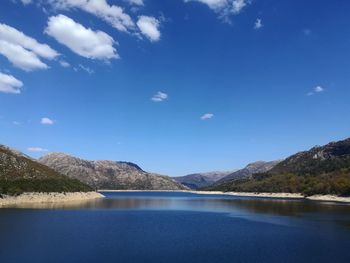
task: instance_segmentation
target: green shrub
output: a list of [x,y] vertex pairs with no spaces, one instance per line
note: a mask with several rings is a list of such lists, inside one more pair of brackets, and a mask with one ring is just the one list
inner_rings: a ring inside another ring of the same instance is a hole
[[77,180],[66,178],[60,179],[24,179],[12,180],[0,179],[0,194],[18,195],[24,192],[83,192],[92,191],[93,189],[83,184]]
[[342,196],[350,196],[350,171],[344,168],[343,170],[335,172],[316,175],[301,176],[293,173],[281,174],[270,174],[266,173],[253,175],[251,180],[248,179],[232,181],[211,187],[210,187],[205,190],[227,191],[250,192],[278,192],[301,193],[307,196],[318,194],[330,194]]

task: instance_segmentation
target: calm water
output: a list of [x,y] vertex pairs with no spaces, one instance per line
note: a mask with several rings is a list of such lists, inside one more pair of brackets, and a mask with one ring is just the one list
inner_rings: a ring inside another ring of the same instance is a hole
[[176,262],[206,263],[245,262],[350,262],[350,205],[330,203],[322,203],[300,200],[293,201],[208,195],[197,195],[185,193],[107,193],[107,199],[57,206],[48,205],[30,209],[0,209],[0,263],[45,262],[51,263],[82,262],[118,262],[122,263],[155,262],[171,263]]

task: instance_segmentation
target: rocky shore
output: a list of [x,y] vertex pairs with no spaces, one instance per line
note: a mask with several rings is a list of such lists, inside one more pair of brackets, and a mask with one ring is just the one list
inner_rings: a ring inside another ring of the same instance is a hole
[[104,197],[103,195],[97,192],[77,192],[57,193],[51,192],[53,193],[24,193],[20,195],[16,196],[11,196],[3,195],[0,199],[0,207],[15,205],[19,204],[42,203],[59,203],[64,202],[79,201],[90,200]]

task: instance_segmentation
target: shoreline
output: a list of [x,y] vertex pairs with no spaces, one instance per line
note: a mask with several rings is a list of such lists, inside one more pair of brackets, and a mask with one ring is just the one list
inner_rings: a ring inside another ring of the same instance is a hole
[[208,194],[229,195],[233,196],[250,197],[275,198],[290,199],[302,199],[314,201],[334,202],[349,203],[350,203],[350,197],[342,197],[334,195],[314,195],[305,197],[303,194],[299,193],[262,193],[240,192],[226,192],[212,191],[214,192],[206,191],[193,191],[193,193],[200,194]]
[[55,192],[49,193],[24,193],[18,196],[6,196],[0,197],[0,208],[10,207],[14,205],[27,204],[54,203],[63,203],[79,201],[86,201],[105,197],[102,193],[109,192],[158,192],[170,192],[190,193],[200,195],[221,195],[241,197],[255,197],[275,199],[305,200],[321,202],[327,202],[350,203],[350,197],[341,197],[333,195],[315,195],[306,197],[299,193],[262,193],[240,192],[203,191],[189,190],[107,190],[103,189],[96,192],[75,192],[59,193]]
[[211,195],[209,194],[216,195],[226,195],[242,197],[255,197],[272,198],[276,198],[295,199],[305,199],[304,195],[303,195],[299,193],[262,193],[242,192],[230,192],[212,191],[190,191],[196,194],[206,194]]
[[2,198],[0,198],[0,208],[6,207],[14,205],[25,204],[51,203],[62,203],[78,201],[91,200],[105,197],[102,194],[97,192],[70,192],[64,193],[52,192],[48,193],[34,192],[27,192],[29,193],[24,193],[17,196],[8,196],[6,195]]
[[225,195],[241,197],[256,197],[276,199],[289,199],[294,200],[301,199],[315,201],[329,202],[350,203],[350,197],[342,197],[334,195],[315,195],[306,197],[300,193],[263,193],[241,192],[233,192],[211,191],[207,191],[185,190],[110,190],[102,189],[97,191],[101,193],[108,192],[178,192],[198,194],[205,195]]

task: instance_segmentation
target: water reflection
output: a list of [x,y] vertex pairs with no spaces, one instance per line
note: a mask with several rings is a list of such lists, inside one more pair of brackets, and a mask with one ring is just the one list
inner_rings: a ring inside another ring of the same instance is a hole
[[245,213],[254,214],[267,214],[281,216],[291,216],[295,217],[315,214],[319,214],[337,216],[350,216],[350,206],[346,204],[334,203],[324,203],[312,201],[302,200],[269,199],[231,196],[209,195],[200,195],[188,193],[176,193],[160,192],[156,193],[140,192],[120,192],[116,193],[105,193],[106,198],[86,201],[76,201],[61,203],[18,204],[10,208],[54,209],[104,209],[163,210],[181,210],[188,211],[217,212],[239,214]]
[[280,225],[297,226],[299,219],[312,221],[314,227],[316,223],[328,223],[342,225],[350,229],[350,206],[345,204],[333,203],[325,203],[303,200],[292,200],[263,198],[211,195],[200,195],[188,193],[165,193],[160,192],[156,193],[146,192],[120,192],[116,193],[105,193],[106,198],[87,201],[76,201],[61,203],[18,204],[9,208],[46,209],[55,209],[76,210],[80,209],[91,210],[110,210],[121,211],[125,210],[146,211],[181,211],[198,212],[225,213],[231,217]]
[[347,249],[350,244],[350,205],[322,203],[302,200],[269,199],[212,195],[200,195],[185,193],[143,193],[107,193],[105,199],[55,204],[18,205],[18,207],[33,209],[0,209],[0,262],[58,262],[77,261],[86,262],[230,262],[234,259],[238,262],[281,262],[301,262],[311,258],[313,262],[332,262],[333,257],[339,262],[350,262]]
[[138,198],[116,199],[112,198],[108,198],[91,200],[77,201],[71,201],[60,203],[44,203],[46,202],[38,203],[24,203],[8,206],[6,208],[16,208],[39,209],[134,209],[150,207],[165,206],[170,202],[166,199],[142,199]]
[[323,203],[305,200],[279,200],[271,199],[239,199],[206,200],[228,208],[230,207],[234,209],[244,210],[251,213],[266,213],[275,215],[288,216],[300,216],[305,214],[318,213],[322,213],[326,214],[331,213],[339,213],[350,214],[350,207],[349,205],[333,203]]

